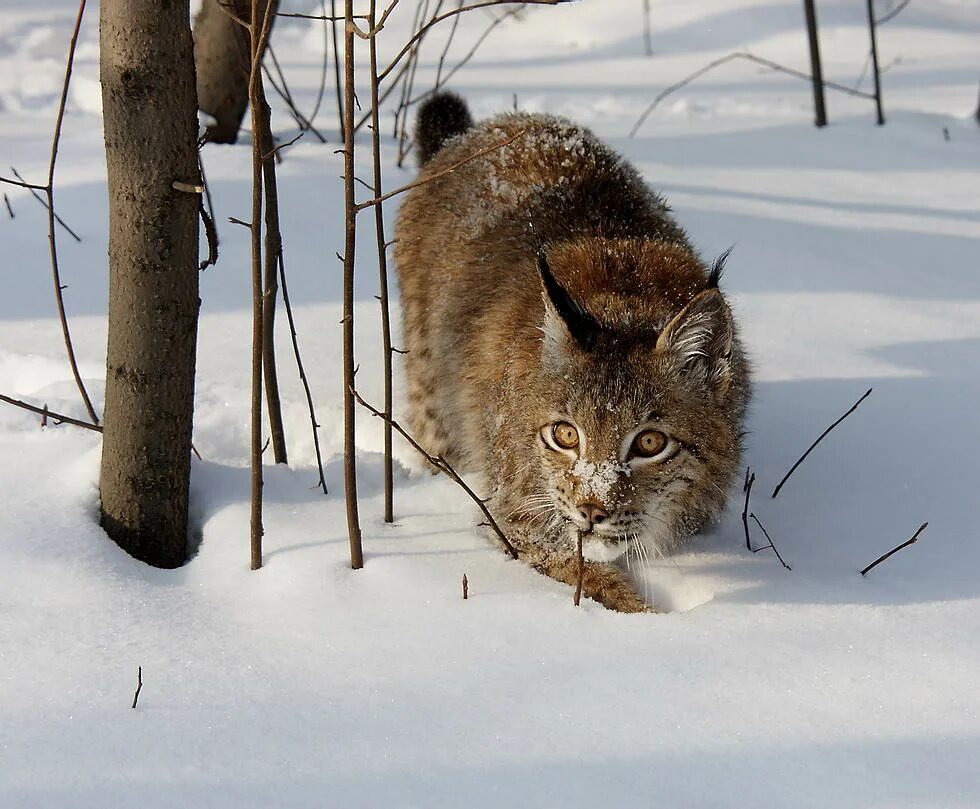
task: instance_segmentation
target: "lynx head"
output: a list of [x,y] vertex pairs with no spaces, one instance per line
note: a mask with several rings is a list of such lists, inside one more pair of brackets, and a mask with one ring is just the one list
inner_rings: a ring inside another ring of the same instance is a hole
[[723,258],[709,274],[691,252],[678,245],[634,240],[606,241],[559,248],[537,258],[544,306],[541,372],[536,388],[536,443],[541,471],[539,496],[550,506],[553,530],[571,537],[576,529],[588,532],[584,548],[591,559],[610,560],[633,548],[634,552],[663,551],[720,512],[739,460],[741,423],[747,392],[747,375],[732,315],[717,285]]

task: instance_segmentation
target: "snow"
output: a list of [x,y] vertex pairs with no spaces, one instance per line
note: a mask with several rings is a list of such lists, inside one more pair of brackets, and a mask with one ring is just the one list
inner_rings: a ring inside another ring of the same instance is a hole
[[[304,356],[317,403],[330,496],[318,495],[306,407],[283,329],[279,349],[291,469],[266,467],[266,567],[248,571],[248,238],[227,216],[247,217],[249,145],[204,149],[223,242],[219,264],[203,272],[200,350],[192,495],[200,549],[179,571],[148,570],[111,545],[97,525],[98,435],[63,426],[40,429],[34,415],[0,406],[0,805],[45,807],[580,806],[977,807],[980,803],[980,545],[977,522],[980,373],[980,131],[974,119],[980,16],[977,0],[917,0],[879,32],[884,81],[886,127],[876,128],[868,101],[828,94],[830,127],[814,129],[808,85],[746,64],[708,74],[658,107],[634,140],[625,134],[658,91],[734,48],[807,69],[799,2],[654,2],[654,58],[643,57],[638,3],[608,0],[534,9],[496,30],[453,82],[480,116],[512,108],[568,115],[623,152],[661,192],[706,257],[736,244],[724,278],[756,369],[746,460],[758,475],[751,504],[793,570],[785,571],[771,552],[744,549],[738,491],[721,523],[641,574],[664,614],[620,616],[589,602],[574,609],[570,590],[504,557],[475,530],[475,510],[449,481],[420,472],[408,446],[397,445],[396,526],[381,523],[381,425],[367,413],[359,416],[359,464],[366,567],[350,571],[342,497],[340,379],[340,165],[330,89],[317,122],[332,142],[305,139],[287,151],[279,172],[287,267]],[[96,10],[83,26],[57,177],[57,210],[84,240],[59,239],[69,314],[83,377],[97,403],[103,396],[107,220],[98,92]],[[6,187],[16,218],[0,220],[5,295],[0,299],[0,391],[82,417],[51,300],[44,209],[24,192]],[[0,157],[31,181],[42,181],[73,8],[60,0],[9,0],[0,6]],[[867,47],[863,6],[838,1],[819,4],[825,73],[843,84],[857,80]],[[322,33],[315,22],[280,19],[274,41],[298,104],[311,110],[319,81]],[[380,401],[380,349],[372,239],[358,252],[358,385],[368,401]],[[870,387],[875,391],[800,467],[775,501],[770,490],[813,439]],[[927,521],[921,539],[862,578],[859,570]],[[404,39],[412,8],[392,14],[384,33],[388,53]],[[462,54],[487,21],[480,11],[459,27]],[[433,42],[416,81],[432,83],[440,48]],[[388,145],[387,187],[409,181]],[[130,709],[139,665],[144,683],[137,710]],[[275,107],[284,138],[291,119]]]

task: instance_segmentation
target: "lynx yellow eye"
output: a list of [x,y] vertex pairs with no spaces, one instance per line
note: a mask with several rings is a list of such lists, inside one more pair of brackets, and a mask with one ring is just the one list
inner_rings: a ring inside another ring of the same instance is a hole
[[579,434],[577,429],[571,424],[567,422],[556,422],[552,428],[552,437],[556,445],[563,449],[575,449],[579,444]]
[[649,458],[654,457],[660,454],[668,447],[669,439],[667,435],[662,432],[655,430],[647,430],[637,435],[633,442],[632,449],[632,454],[636,457]]

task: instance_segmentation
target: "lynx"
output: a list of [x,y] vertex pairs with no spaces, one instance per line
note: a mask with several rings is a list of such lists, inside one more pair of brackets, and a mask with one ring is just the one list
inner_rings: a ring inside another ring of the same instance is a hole
[[582,127],[555,116],[512,113],[475,125],[461,98],[443,92],[431,98],[419,112],[416,135],[423,179],[436,178],[409,192],[397,218],[395,255],[401,290],[411,426],[417,439],[433,454],[441,453],[455,468],[483,474],[490,496],[488,506],[526,563],[554,579],[573,585],[578,579],[577,537],[585,534],[584,594],[609,608],[630,613],[651,609],[629,577],[625,560],[668,553],[722,511],[738,467],[749,384],[747,363],[730,309],[718,287],[725,257],[709,267],[699,258],[662,198],[646,187],[636,170]]

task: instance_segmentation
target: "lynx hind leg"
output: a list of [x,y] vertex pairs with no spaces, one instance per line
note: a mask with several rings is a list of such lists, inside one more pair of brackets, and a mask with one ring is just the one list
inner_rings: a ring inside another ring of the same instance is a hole
[[[612,564],[605,563],[585,562],[583,578],[583,595],[598,602],[609,609],[626,613],[634,613],[652,611],[652,607],[638,594],[625,574]],[[536,570],[556,580],[576,587],[579,579],[579,564],[576,556],[569,554],[558,554],[553,552],[529,556],[528,561]]]

